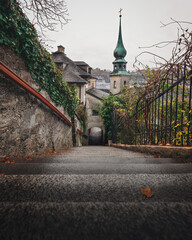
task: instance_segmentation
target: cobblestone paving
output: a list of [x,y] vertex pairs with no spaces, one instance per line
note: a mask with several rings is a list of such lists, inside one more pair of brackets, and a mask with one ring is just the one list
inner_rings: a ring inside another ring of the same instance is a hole
[[[123,239],[177,239],[192,240],[192,163],[186,163],[181,159],[156,158],[152,156],[109,147],[100,147],[93,146],[69,149],[65,149],[55,154],[46,154],[36,157],[32,157],[32,161],[28,161],[24,158],[15,158],[15,164],[0,163],[0,172],[5,174],[0,176],[0,239],[11,239],[15,240],[34,239],[45,240],[53,239],[57,240],[72,239]],[[141,192],[141,188],[151,187],[153,197],[145,200]]]

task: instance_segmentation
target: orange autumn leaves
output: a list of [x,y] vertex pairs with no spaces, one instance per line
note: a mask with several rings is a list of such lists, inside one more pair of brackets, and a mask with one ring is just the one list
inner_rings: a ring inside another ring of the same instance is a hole
[[5,157],[1,159],[0,158],[0,162],[6,161],[6,160],[10,158],[10,156],[7,156]]
[[[11,164],[12,163],[13,164],[17,162],[14,160],[9,159],[12,157],[9,155],[8,156],[4,156],[6,157],[0,159],[0,162],[7,164]],[[17,159],[15,158],[19,159],[17,158],[22,158],[26,160],[27,161],[32,161],[32,158],[28,156],[27,157],[23,157],[19,154],[15,157],[12,158]],[[48,154],[56,154],[56,151],[53,149],[52,151],[48,151]]]
[[50,151],[52,152],[48,151],[48,154],[52,154],[50,153],[56,154],[56,151],[54,150]]
[[[13,164],[17,162],[14,160],[9,159],[12,157],[8,156],[7,156],[5,157],[1,159],[0,158],[0,162],[2,162],[6,164]],[[29,156],[24,158],[26,161],[32,161],[32,157],[31,159]],[[17,154],[17,158],[20,158],[22,156],[18,155]]]
[[[15,156],[10,156],[11,155],[5,156],[5,157],[0,159],[0,162],[7,163],[5,164],[13,163],[17,163],[14,161],[16,160],[11,160],[12,157],[14,158],[12,159],[16,159],[17,157],[17,159],[22,158],[26,160],[27,161],[32,161],[32,158],[28,156],[26,157],[23,156],[23,158],[19,153],[18,155],[14,157]],[[48,154],[56,154],[56,151],[53,149],[52,151],[48,151]]]
[[153,195],[151,191],[151,188],[149,187],[145,187],[147,188],[141,188],[141,192],[145,199],[147,198],[151,198]]
[[14,161],[8,160],[4,162],[6,163],[4,164],[14,164],[16,162],[13,160]]
[[7,156],[5,157],[1,159],[0,158],[0,162],[4,162],[6,164],[14,164],[15,162],[15,160],[10,160],[10,156]]

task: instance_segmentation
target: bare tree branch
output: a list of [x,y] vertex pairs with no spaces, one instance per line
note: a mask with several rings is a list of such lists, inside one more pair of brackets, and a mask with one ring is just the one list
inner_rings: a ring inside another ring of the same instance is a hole
[[64,0],[18,0],[22,8],[25,13],[28,11],[32,12],[33,16],[33,20],[34,24],[36,24],[40,27],[42,34],[44,29],[47,29],[51,31],[55,31],[58,24],[60,24],[60,27],[63,28],[63,26],[69,22],[68,15],[68,11],[66,3]]
[[152,52],[148,51],[144,51],[137,56],[136,55],[135,61],[133,65],[136,68],[142,73],[144,71],[140,70],[140,66],[142,66],[142,68],[147,69],[147,66],[139,60],[141,56],[145,54],[154,56],[153,57],[156,68],[151,70],[152,72],[153,77],[152,78],[145,75],[144,75],[146,80],[148,81],[145,94],[147,95],[150,91],[154,91],[151,89],[154,84],[157,86],[160,85],[162,81],[165,81],[165,77],[170,75],[168,74],[173,73],[177,76],[177,72],[178,66],[181,72],[185,63],[187,67],[189,69],[191,69],[192,67],[192,30],[189,30],[189,25],[187,29],[185,24],[190,25],[192,24],[191,22],[183,21],[177,21],[171,18],[171,22],[166,24],[162,23],[162,27],[166,27],[170,25],[175,24],[178,26],[178,30],[177,39],[175,40],[169,41],[165,41],[146,47],[147,49],[157,47],[157,48],[161,48],[167,46],[171,44],[175,44],[175,46],[173,47],[171,56],[169,60],[167,60],[164,58]]
[[[139,49],[154,48],[152,47],[162,48],[167,46],[171,44],[174,44],[178,41],[172,40],[174,41],[165,41],[151,45],[152,46],[143,47],[139,47]],[[164,46],[161,46],[162,45]]]

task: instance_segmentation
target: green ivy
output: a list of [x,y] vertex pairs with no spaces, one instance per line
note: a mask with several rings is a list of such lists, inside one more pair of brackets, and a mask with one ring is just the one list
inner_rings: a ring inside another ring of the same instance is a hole
[[118,110],[120,109],[124,109],[125,107],[125,102],[118,96],[111,94],[106,98],[105,98],[99,112],[99,115],[103,118],[105,127],[106,137],[106,141],[111,139],[112,137],[113,118],[113,112]]
[[77,111],[76,111],[80,119],[81,126],[81,130],[84,132],[86,131],[87,117],[87,113],[85,109],[83,104],[80,104],[77,109]]
[[37,83],[39,87],[38,91],[44,90],[47,91],[53,102],[58,106],[63,106],[65,110],[67,110],[68,114],[72,117],[77,109],[78,104],[78,100],[76,91],[76,87],[69,87],[67,83],[62,81],[62,73],[58,70],[49,53],[39,42],[37,33],[34,27],[29,20],[25,15],[16,0],[2,0],[0,11],[0,32],[1,36],[0,41],[0,45],[8,46],[20,57],[24,60],[26,66],[30,72],[33,79]]

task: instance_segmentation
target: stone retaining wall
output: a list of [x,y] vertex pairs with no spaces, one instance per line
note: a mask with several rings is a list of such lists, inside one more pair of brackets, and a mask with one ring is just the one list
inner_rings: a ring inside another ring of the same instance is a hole
[[185,161],[191,161],[192,163],[192,147],[183,147],[169,146],[165,146],[147,145],[135,145],[119,144],[115,144],[113,143],[109,146],[111,146],[128,150],[138,152],[147,153],[153,155],[159,155],[159,157],[172,158],[179,158],[184,160]]
[[[69,125],[46,106],[29,93],[24,90],[11,80],[7,79],[2,75],[0,75],[0,156],[11,155],[27,155],[51,151],[53,148],[58,149],[72,146],[72,127]],[[0,47],[0,60],[5,64],[20,77],[29,84],[29,85],[37,90],[38,88],[37,84],[34,82],[26,68],[24,62],[9,49],[7,48]],[[56,107],[48,95],[45,91],[39,92],[52,104]],[[58,107],[56,108],[70,120],[68,114],[64,111],[62,107]]]

